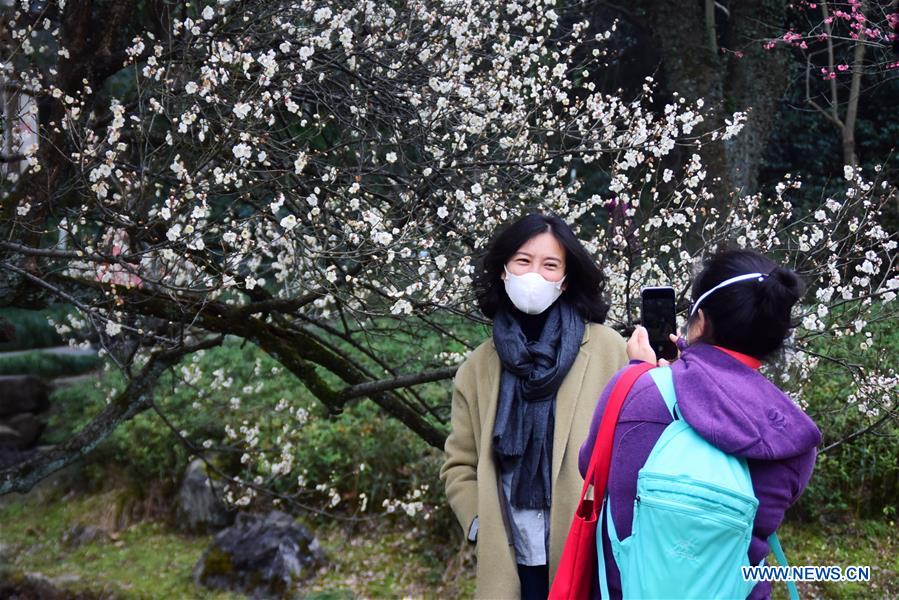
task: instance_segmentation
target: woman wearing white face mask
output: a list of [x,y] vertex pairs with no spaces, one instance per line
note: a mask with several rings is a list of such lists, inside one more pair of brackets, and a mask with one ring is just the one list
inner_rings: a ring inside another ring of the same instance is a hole
[[602,299],[603,277],[595,263],[567,225],[556,216],[532,214],[517,221],[494,237],[482,262],[475,284],[481,311],[493,321],[493,336],[472,352],[456,375],[452,409],[452,430],[446,442],[446,460],[441,471],[449,501],[468,539],[477,543],[477,596],[488,598],[546,598],[583,484],[577,468],[577,452],[586,435],[599,394],[611,376],[627,362],[624,339],[603,324],[608,306]]

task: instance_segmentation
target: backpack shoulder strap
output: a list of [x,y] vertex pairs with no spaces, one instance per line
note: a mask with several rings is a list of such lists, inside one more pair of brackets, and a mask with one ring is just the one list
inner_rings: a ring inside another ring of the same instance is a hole
[[676,407],[677,401],[674,386],[672,372],[670,367],[659,367],[650,371],[649,373],[660,392],[668,410],[674,420],[679,418]]
[[[780,566],[787,567],[788,563],[786,557],[779,539],[776,532],[771,534],[767,540],[770,548]],[[799,600],[799,597],[797,587],[794,581],[790,580],[786,582],[789,592],[790,600]]]
[[[603,524],[606,520],[609,527],[614,527],[609,516],[608,508],[609,500],[608,494],[603,502],[603,506],[597,521],[597,560],[600,597],[603,600],[608,600],[610,597],[608,586],[607,571],[605,561],[605,551],[602,532]],[[614,535],[612,531],[607,530],[610,538]]]

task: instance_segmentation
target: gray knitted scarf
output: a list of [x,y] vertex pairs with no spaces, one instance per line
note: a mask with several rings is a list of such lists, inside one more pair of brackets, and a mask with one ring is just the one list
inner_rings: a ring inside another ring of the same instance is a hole
[[493,323],[493,340],[502,365],[502,372],[493,440],[494,450],[503,465],[510,465],[513,470],[511,505],[517,508],[549,508],[551,500],[551,468],[554,419],[554,404],[557,392],[577,356],[585,328],[585,322],[578,312],[562,298],[550,308],[539,340],[529,342],[516,319],[507,311],[501,310],[495,315]]

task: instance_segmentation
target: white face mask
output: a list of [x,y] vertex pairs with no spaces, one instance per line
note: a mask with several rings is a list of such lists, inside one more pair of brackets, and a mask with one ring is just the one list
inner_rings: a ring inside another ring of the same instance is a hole
[[565,277],[557,282],[550,282],[538,273],[532,272],[521,275],[515,275],[505,269],[506,276],[504,280],[505,288],[507,294],[516,308],[524,313],[534,315],[542,313],[562,294],[562,287]]

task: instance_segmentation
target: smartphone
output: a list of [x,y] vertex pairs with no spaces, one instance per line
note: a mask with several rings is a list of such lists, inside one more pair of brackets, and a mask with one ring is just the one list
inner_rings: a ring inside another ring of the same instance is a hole
[[677,358],[677,347],[669,338],[669,334],[676,333],[675,302],[674,288],[667,286],[660,287],[646,287],[641,290],[642,308],[642,324],[648,331],[650,344],[656,354],[657,358],[671,360]]

